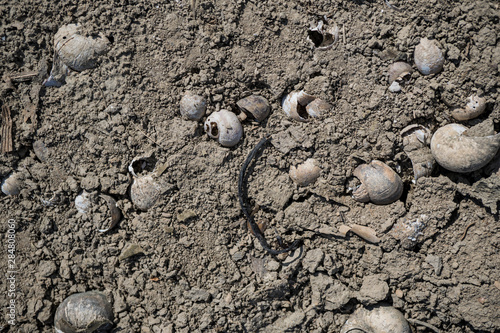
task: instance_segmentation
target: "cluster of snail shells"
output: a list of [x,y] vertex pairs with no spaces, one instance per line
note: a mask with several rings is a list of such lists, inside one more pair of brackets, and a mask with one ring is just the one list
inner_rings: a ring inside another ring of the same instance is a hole
[[368,164],[363,164],[359,166],[354,170],[353,175],[360,180],[361,184],[353,193],[352,195],[355,200],[361,202],[370,202],[380,205],[389,204],[397,200],[401,197],[403,190],[403,182],[397,173],[384,163],[377,160],[375,160]]
[[430,130],[421,125],[416,124],[408,126],[401,131],[401,135],[403,140],[403,149],[410,159],[412,164],[414,175],[414,182],[423,177],[427,177],[431,175],[435,167],[436,163],[429,147],[431,135]]
[[103,293],[96,291],[80,293],[71,295],[64,300],[57,308],[54,319],[55,329],[55,333],[90,333],[98,331],[101,332],[105,330],[109,330],[113,325],[113,312],[112,307]]
[[485,136],[474,136],[469,134],[470,129],[460,124],[449,124],[438,129],[434,134],[431,140],[431,152],[438,164],[444,168],[453,172],[464,173],[472,172],[480,169],[490,162],[494,158],[500,147],[500,134],[494,134],[493,128],[485,133]]
[[468,96],[466,106],[463,108],[458,108],[452,111],[452,115],[456,120],[461,121],[469,120],[477,117],[485,111],[486,107],[486,101],[484,97],[480,97],[476,95],[473,95],[469,97]]
[[442,52],[439,47],[438,43],[434,40],[430,40],[426,38],[421,38],[420,43],[415,47],[414,56],[414,60],[417,67],[420,72],[424,75],[439,73],[443,69],[444,61],[444,57]]
[[310,117],[315,118],[319,118],[321,115],[330,110],[331,106],[330,104],[320,99],[301,90],[302,91],[292,91],[287,95],[283,97],[282,102],[282,108],[285,113],[288,117],[301,122],[306,122]]
[[354,312],[346,322],[340,331],[340,333],[411,333],[412,331],[410,326],[402,313],[393,307],[386,305],[378,305],[368,309],[360,308]]

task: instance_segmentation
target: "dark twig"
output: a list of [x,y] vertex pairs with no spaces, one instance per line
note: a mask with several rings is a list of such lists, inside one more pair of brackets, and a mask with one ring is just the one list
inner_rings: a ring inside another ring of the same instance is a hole
[[474,222],[473,222],[469,224],[466,228],[460,240],[461,241],[463,241],[465,238],[470,227],[474,225],[476,223]]
[[259,151],[269,140],[269,136],[266,136],[254,147],[247,157],[243,165],[239,175],[238,192],[239,202],[242,210],[250,226],[253,233],[257,238],[263,248],[272,255],[276,255],[292,251],[298,248],[300,241],[298,240],[294,241],[291,246],[285,249],[281,250],[275,250],[270,247],[261,231],[254,220],[252,215],[249,213],[247,208],[245,204],[245,200],[247,197],[246,187],[244,185],[245,181],[245,177],[246,171],[252,160],[256,155]]
[[423,326],[432,330],[437,333],[440,333],[441,331],[439,329],[432,325],[416,319],[408,319],[408,323],[409,322],[414,325],[418,325]]

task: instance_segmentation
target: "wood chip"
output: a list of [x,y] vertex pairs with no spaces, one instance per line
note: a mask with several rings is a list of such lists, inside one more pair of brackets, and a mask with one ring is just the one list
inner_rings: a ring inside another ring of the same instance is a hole
[[1,153],[7,153],[13,151],[12,130],[12,121],[9,107],[5,104],[3,104],[2,107],[1,117],[2,121],[2,126],[0,131],[1,139]]
[[21,82],[25,82],[30,81],[39,75],[39,72],[33,71],[29,71],[31,72],[23,72],[21,73],[8,76],[8,79],[13,82],[17,83]]

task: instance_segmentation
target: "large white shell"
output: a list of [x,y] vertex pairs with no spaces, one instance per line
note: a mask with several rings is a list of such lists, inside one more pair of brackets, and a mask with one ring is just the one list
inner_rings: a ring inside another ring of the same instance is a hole
[[317,118],[330,109],[330,104],[319,99],[314,96],[307,94],[303,90],[299,91],[293,91],[284,97],[282,101],[282,107],[287,116],[295,120],[303,122],[307,121],[309,117]]
[[237,116],[233,113],[229,111],[225,110],[220,110],[220,111],[212,113],[206,120],[204,125],[205,131],[210,138],[217,139],[222,146],[229,147],[235,146],[240,140],[243,134],[243,129],[239,120]]
[[465,173],[479,170],[492,160],[500,148],[500,134],[483,136],[485,137],[468,136],[466,127],[459,124],[449,124],[437,130],[434,134],[431,141],[431,151],[438,164],[448,170],[461,173]]
[[361,308],[352,314],[341,329],[340,333],[356,332],[371,333],[412,333],[411,329],[403,314],[392,306],[384,305],[379,305],[369,309]]
[[99,329],[110,329],[113,324],[113,312],[111,304],[107,300],[105,295],[97,291],[92,291],[88,292],[74,294],[66,298],[57,308],[54,319],[56,333],[91,333],[95,332]]
[[290,167],[289,176],[294,182],[300,186],[306,186],[310,184],[315,182],[318,177],[319,177],[321,170],[316,164],[316,160],[309,158],[303,163],[298,165],[297,167],[293,166]]
[[415,49],[414,56],[415,63],[419,71],[424,75],[433,74],[440,72],[443,68],[444,60],[444,56],[435,40],[430,40],[426,38],[421,38],[419,45],[417,45]]
[[1,190],[4,194],[9,195],[17,195],[20,193],[22,186],[23,183],[21,179],[21,174],[16,172],[11,174],[2,181],[1,186]]
[[206,99],[201,96],[188,93],[183,96],[180,102],[180,113],[183,118],[190,120],[198,121],[205,115],[206,107]]
[[353,198],[357,201],[362,202],[366,202],[370,201],[375,204],[382,205],[389,204],[399,199],[403,192],[403,183],[399,175],[386,164],[378,160],[374,160],[369,164],[363,164],[359,166],[354,170],[353,175],[361,181],[362,185],[353,192]]

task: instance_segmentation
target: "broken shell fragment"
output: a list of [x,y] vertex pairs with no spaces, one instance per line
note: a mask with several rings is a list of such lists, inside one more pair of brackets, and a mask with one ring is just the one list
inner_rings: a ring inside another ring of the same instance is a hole
[[345,237],[349,231],[353,232],[354,233],[363,239],[367,241],[375,244],[380,242],[380,240],[376,235],[376,231],[372,228],[355,224],[349,226],[343,225],[339,226],[339,231],[342,236]]
[[180,102],[180,113],[183,118],[190,120],[198,121],[205,115],[206,107],[206,100],[203,96],[195,95],[188,93],[183,96]]
[[290,177],[294,182],[300,186],[306,186],[310,184],[315,182],[318,177],[319,177],[321,170],[316,164],[316,160],[309,158],[302,164],[300,164],[296,167],[291,165],[289,173]]
[[412,68],[408,63],[400,61],[394,63],[389,66],[388,73],[389,84],[390,84],[397,80],[401,80],[405,78],[409,75],[410,75],[412,71]]
[[327,27],[328,22],[323,22],[321,19],[316,26],[311,27],[308,31],[308,35],[307,39],[312,43],[313,43],[314,47],[320,50],[326,50],[330,48],[338,41],[339,37],[339,29],[337,25],[333,24]]
[[20,193],[23,183],[21,174],[17,172],[14,172],[4,179],[1,184],[1,190],[4,194],[9,195],[17,195]]
[[467,132],[471,132],[466,127],[459,124],[450,124],[438,129],[434,134],[431,141],[431,151],[438,164],[444,168],[451,171],[462,173],[472,172],[480,169],[490,162],[495,156],[500,147],[500,134],[481,136],[469,136]]
[[233,113],[229,111],[225,110],[220,110],[220,111],[212,113],[206,120],[204,125],[205,131],[210,138],[217,139],[222,146],[229,147],[235,146],[240,140],[243,134],[243,129],[239,120],[237,116]]
[[403,184],[401,178],[391,168],[381,161],[375,160],[368,164],[362,164],[355,169],[353,173],[362,183],[353,193],[353,197],[356,201],[363,202],[371,201],[372,203],[382,205],[391,203],[397,200],[401,197],[403,190]]
[[307,121],[309,117],[317,118],[330,109],[330,104],[319,99],[314,96],[307,94],[303,90],[299,91],[293,91],[284,97],[282,101],[282,107],[287,116],[295,120],[303,122]]
[[466,107],[463,109],[456,109],[452,111],[452,115],[455,119],[460,121],[469,120],[477,117],[482,114],[485,110],[486,106],[486,102],[485,98],[475,95],[471,95],[473,96],[468,97]]
[[384,305],[375,305],[377,306],[366,308],[360,308],[351,315],[342,328],[340,333],[356,332],[373,333],[412,333],[411,329],[403,314],[392,306]]
[[251,95],[240,100],[236,103],[239,109],[246,115],[251,115],[256,121],[260,122],[264,120],[268,116],[270,112],[270,106],[268,102],[264,97],[257,95]]
[[419,178],[423,177],[427,177],[431,175],[436,163],[429,146],[431,134],[430,130],[418,124],[408,126],[401,131],[401,135],[403,140],[403,148],[405,152],[410,159],[411,160],[414,174],[414,182],[416,183]]
[[433,74],[440,72],[443,68],[444,61],[444,57],[436,41],[425,38],[421,38],[420,43],[415,48],[414,57],[415,63],[419,71],[424,75]]
[[113,325],[113,312],[112,307],[103,293],[96,291],[87,292],[74,294],[66,298],[57,308],[54,319],[56,333],[91,333],[99,330],[100,332],[111,329]]
[[119,221],[121,217],[121,212],[117,206],[116,202],[113,197],[106,195],[103,194],[99,195],[102,199],[106,201],[107,205],[111,215],[111,221],[109,225],[106,229],[99,229],[99,232],[106,232],[113,228]]
[[82,35],[82,27],[77,24],[68,24],[60,28],[54,36],[54,63],[49,78],[43,84],[46,86],[59,86],[63,84],[69,69],[80,71],[96,67],[97,63],[98,57],[106,52],[108,48],[109,41],[103,34],[88,36],[86,37]]
[[148,174],[140,175],[138,177],[137,173],[146,170],[150,171],[156,167],[153,164],[154,159],[151,154],[148,156],[135,157],[128,168],[133,177],[133,181],[130,190],[130,196],[131,200],[138,209],[145,211],[152,207],[160,197],[161,193],[161,187],[154,177],[154,171]]
[[75,199],[75,206],[79,213],[86,214],[90,209],[91,204],[90,199],[90,194],[84,190]]

